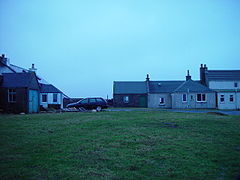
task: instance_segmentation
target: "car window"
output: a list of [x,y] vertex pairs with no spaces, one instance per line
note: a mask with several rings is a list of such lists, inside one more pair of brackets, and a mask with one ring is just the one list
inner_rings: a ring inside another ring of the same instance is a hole
[[88,103],[88,99],[85,99],[80,102],[82,104],[87,104]]
[[89,103],[95,103],[97,101],[93,98],[91,98],[90,100],[89,98]]
[[96,101],[99,102],[103,102],[103,100],[99,98],[97,98]]

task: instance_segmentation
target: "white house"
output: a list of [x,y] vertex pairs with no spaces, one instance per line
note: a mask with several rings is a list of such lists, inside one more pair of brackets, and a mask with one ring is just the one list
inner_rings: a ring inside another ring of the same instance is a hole
[[40,87],[40,105],[45,108],[52,108],[50,107],[57,109],[63,108],[63,93],[58,89],[54,86],[50,84],[41,84]]
[[201,65],[200,70],[200,75],[201,83],[207,86],[216,92],[216,96],[217,108],[220,109],[240,109],[240,70],[208,70],[207,66],[205,65]]

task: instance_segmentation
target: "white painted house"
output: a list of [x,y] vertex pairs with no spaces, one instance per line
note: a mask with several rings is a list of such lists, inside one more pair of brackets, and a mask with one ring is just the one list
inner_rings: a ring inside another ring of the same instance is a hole
[[220,109],[240,109],[240,70],[207,70],[209,69],[205,66],[201,65],[200,70],[200,75],[201,83],[207,86],[216,92],[216,96],[217,108]]
[[50,84],[41,84],[40,87],[40,105],[44,108],[52,108],[50,107],[57,109],[63,108],[63,93],[58,89],[54,86]]

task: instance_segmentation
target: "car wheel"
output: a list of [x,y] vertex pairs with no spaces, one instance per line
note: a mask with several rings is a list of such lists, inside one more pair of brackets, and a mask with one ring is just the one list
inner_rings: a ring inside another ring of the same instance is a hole
[[99,112],[103,109],[102,108],[101,106],[97,106],[96,111]]

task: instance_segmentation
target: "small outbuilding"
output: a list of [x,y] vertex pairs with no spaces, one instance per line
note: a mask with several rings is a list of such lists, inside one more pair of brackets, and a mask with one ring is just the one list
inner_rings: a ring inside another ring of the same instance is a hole
[[33,72],[28,73],[24,72],[22,73],[4,73],[1,75],[0,94],[0,108],[3,112],[12,113],[35,113],[39,112],[39,94],[40,90],[39,85],[36,74]]

